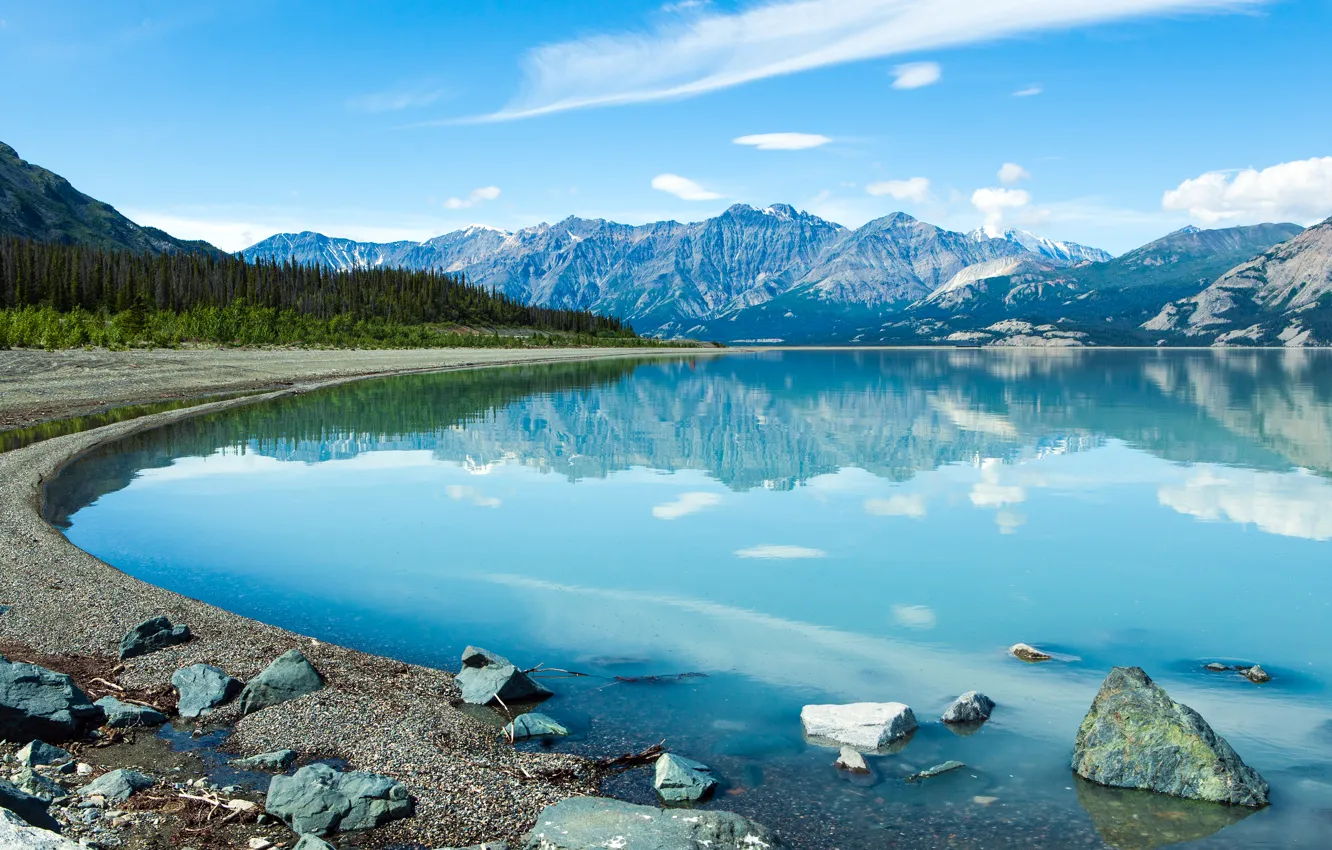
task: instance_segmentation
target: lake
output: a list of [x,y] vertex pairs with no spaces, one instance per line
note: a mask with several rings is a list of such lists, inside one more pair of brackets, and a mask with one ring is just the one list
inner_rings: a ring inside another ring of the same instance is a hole
[[[1332,351],[1110,351],[849,350],[752,352],[491,369],[371,380],[196,418],[118,442],[75,463],[48,486],[48,515],[76,544],[142,580],[327,641],[452,670],[467,643],[488,647],[529,668],[540,664],[590,675],[544,680],[558,694],[541,708],[575,730],[555,748],[604,756],[667,741],[672,750],[711,764],[723,784],[711,806],[742,812],[774,828],[796,847],[854,849],[892,847],[1324,847],[1332,824],[1332,582]],[[1077,726],[1112,665],[1140,665],[1176,698],[1198,710],[1272,786],[1272,807],[1255,813],[1087,785],[1068,769]],[[876,781],[849,780],[831,767],[837,752],[804,742],[798,714],[805,703],[901,700],[913,707],[923,727],[901,752],[872,758]],[[970,737],[951,733],[937,718],[954,696],[978,688],[998,702],[992,720]],[[1274,678],[1265,685],[1202,669],[1207,661],[1260,663]],[[650,803],[650,774],[639,771],[614,779],[607,791]],[[916,784],[907,775],[951,758],[969,768]],[[1034,666],[1006,654],[1019,641],[1057,656]],[[618,678],[703,674],[648,683]]]

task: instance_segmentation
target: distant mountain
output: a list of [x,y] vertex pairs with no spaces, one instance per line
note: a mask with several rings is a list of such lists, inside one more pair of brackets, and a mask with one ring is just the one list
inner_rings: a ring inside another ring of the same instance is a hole
[[209,243],[179,240],[156,228],[140,226],[119,213],[113,208],[76,190],[67,180],[48,170],[22,160],[12,147],[0,142],[0,235],[20,237],[44,242],[75,243],[111,248],[153,252],[221,252]]
[[1161,332],[1176,331],[1210,343],[1233,344],[1241,343],[1299,345],[1332,342],[1332,218],[1226,272],[1197,295],[1165,305],[1158,315],[1143,325],[1144,329]]
[[[1085,263],[1099,263],[1111,260],[1114,256],[1106,251],[1081,245],[1077,243],[1052,240],[1027,231],[1015,230],[1007,230],[999,238],[1016,244],[1058,266],[1073,266]],[[976,238],[988,238],[983,229],[971,233]]]

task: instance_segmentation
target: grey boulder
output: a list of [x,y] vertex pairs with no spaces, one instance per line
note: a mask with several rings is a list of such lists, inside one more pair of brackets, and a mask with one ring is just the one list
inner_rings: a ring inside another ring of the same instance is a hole
[[504,727],[503,734],[508,738],[515,741],[539,737],[557,737],[570,735],[568,729],[547,715],[536,712],[530,712],[520,715]]
[[295,845],[293,846],[292,850],[337,850],[334,846],[325,841],[320,837],[310,834],[306,834],[301,836]]
[[65,799],[69,795],[59,784],[30,768],[23,768],[13,776],[13,784],[21,790],[48,803]]
[[9,850],[85,850],[84,846],[63,837],[51,830],[32,826],[15,814],[5,809],[0,809],[0,846]]
[[168,719],[163,713],[151,707],[124,702],[112,696],[106,696],[93,703],[106,713],[105,725],[113,728],[154,727],[164,724]]
[[232,700],[242,690],[242,683],[218,667],[199,663],[177,670],[170,678],[179,695],[177,709],[181,718],[195,718],[209,714],[215,708]]
[[481,705],[490,704],[498,699],[506,704],[538,701],[550,696],[551,692],[520,670],[507,659],[484,649],[468,646],[462,656],[462,668],[454,678],[466,703]]
[[122,803],[138,792],[152,787],[156,782],[153,778],[142,773],[127,769],[119,769],[107,773],[80,789],[79,794],[88,798],[99,796],[109,803]]
[[1074,772],[1092,782],[1113,787],[1142,789],[1184,798],[1253,807],[1267,806],[1269,787],[1260,775],[1242,761],[1225,739],[1217,735],[1196,711],[1171,699],[1140,667],[1115,667],[1105,679],[1078,731],[1072,765]]
[[18,751],[17,756],[20,764],[27,767],[32,767],[56,764],[71,759],[72,755],[62,748],[51,745],[39,740],[33,740]]
[[292,776],[275,776],[270,783],[266,803],[267,812],[281,819],[296,833],[323,836],[336,832],[369,829],[395,819],[407,817],[413,813],[413,802],[405,786],[389,778],[366,772],[341,772],[323,764],[313,764],[300,769]]
[[531,831],[525,836],[523,850],[601,850],[610,846],[622,850],[684,850],[688,848],[707,848],[711,850],[778,850],[785,846],[770,830],[746,818],[729,812],[706,810],[673,811],[632,804],[613,799],[594,797],[577,797],[564,800],[544,809]]
[[707,765],[670,753],[665,753],[655,761],[653,786],[662,800],[669,803],[682,803],[697,802],[707,797],[715,790],[718,782],[709,775],[711,769]]
[[244,715],[291,700],[319,690],[324,686],[323,677],[299,650],[292,649],[280,656],[272,662],[257,676],[246,684],[240,695],[240,707]]
[[192,637],[188,625],[173,626],[166,616],[158,616],[144,621],[133,628],[122,639],[120,647],[120,656],[122,660],[147,654],[186,642]]
[[79,737],[87,731],[101,725],[105,715],[68,676],[36,665],[10,662],[0,659],[0,738],[15,742],[36,739],[47,741],[62,741]]
[[18,788],[6,781],[0,780],[0,808],[8,810],[32,826],[57,832],[61,827],[47,811],[51,801],[40,798]]
[[975,691],[971,691],[963,694],[953,701],[945,711],[941,718],[942,722],[952,724],[978,724],[988,720],[995,706],[994,702],[985,694]]
[[232,760],[230,765],[249,770],[278,771],[284,771],[294,763],[297,757],[297,753],[289,749],[275,751],[258,754],[254,756]]

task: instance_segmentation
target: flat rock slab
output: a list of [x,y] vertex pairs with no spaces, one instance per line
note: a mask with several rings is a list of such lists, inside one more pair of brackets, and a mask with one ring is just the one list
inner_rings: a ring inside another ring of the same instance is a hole
[[1140,667],[1115,667],[1106,678],[1078,732],[1071,768],[1085,779],[1103,785],[1147,790],[1184,798],[1252,807],[1268,805],[1268,783],[1255,771],[1246,765],[1225,739],[1217,735],[1196,711],[1171,699]]
[[579,797],[567,799],[546,808],[524,840],[523,850],[683,850],[776,850],[785,846],[769,829],[746,818],[729,812],[706,810],[665,810],[599,797]]
[[204,664],[195,664],[176,671],[171,678],[171,683],[176,689],[179,696],[177,710],[181,718],[195,718],[209,714],[217,707],[225,704],[236,697],[242,689],[242,683],[216,666]]
[[914,782],[932,778],[954,771],[962,769],[966,767],[965,763],[954,760],[950,760],[925,769],[908,777],[906,781],[910,782]]
[[166,723],[168,719],[165,714],[151,707],[130,703],[126,703],[112,696],[106,696],[93,703],[106,713],[105,725],[114,728],[156,727]]
[[547,715],[537,712],[529,712],[518,716],[514,721],[504,727],[503,734],[514,741],[538,737],[557,737],[566,736],[570,734],[568,729]]
[[369,829],[398,818],[409,817],[413,812],[413,802],[405,786],[389,778],[366,772],[341,772],[323,764],[313,764],[300,769],[292,776],[275,776],[270,783],[266,803],[267,811],[280,819],[298,834],[328,835],[336,832]]
[[315,692],[324,686],[323,678],[301,651],[293,649],[278,657],[244,687],[240,696],[242,714],[248,714]]
[[879,750],[908,737],[918,728],[918,723],[910,707],[902,703],[858,703],[838,705],[809,705],[802,707],[801,718],[804,733],[816,743],[827,741],[848,745],[863,750]]
[[9,850],[87,850],[82,845],[65,838],[53,831],[43,828],[34,827],[15,814],[5,809],[0,809],[0,846]]
[[294,750],[284,749],[260,754],[250,757],[235,759],[229,763],[233,766],[249,770],[276,771],[286,771],[295,761],[298,755]]
[[78,737],[101,724],[105,715],[68,676],[33,664],[15,663],[0,659],[0,738],[14,742],[38,740],[47,741],[63,741]]
[[463,700],[470,704],[484,705],[502,701],[507,704],[536,702],[551,696],[552,692],[534,680],[504,657],[481,648],[468,646],[462,656],[462,668],[454,679],[462,693]]
[[144,621],[133,628],[123,638],[120,647],[120,656],[122,660],[147,654],[189,641],[192,636],[188,625],[173,626],[167,617],[159,616]]

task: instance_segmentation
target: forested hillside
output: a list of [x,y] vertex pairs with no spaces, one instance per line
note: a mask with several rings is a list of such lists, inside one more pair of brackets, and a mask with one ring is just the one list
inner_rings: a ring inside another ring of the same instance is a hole
[[[309,344],[391,346],[548,344],[554,342],[637,344],[643,342],[618,320],[580,311],[529,306],[469,283],[457,275],[394,269],[362,269],[343,271],[204,253],[148,253],[0,237],[0,345],[59,347],[78,345],[178,344],[187,341],[254,344]],[[477,329],[530,328],[540,333],[519,336],[473,332]]]

